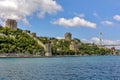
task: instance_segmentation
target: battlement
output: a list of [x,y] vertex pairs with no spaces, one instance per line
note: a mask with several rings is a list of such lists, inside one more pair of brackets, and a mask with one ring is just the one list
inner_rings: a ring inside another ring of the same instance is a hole
[[12,19],[7,19],[5,25],[7,27],[11,29],[16,30],[17,28],[17,21]]
[[37,34],[33,32],[33,33],[30,34],[34,37],[38,37],[35,35]]
[[68,32],[68,33],[65,34],[65,40],[70,41],[71,41],[72,37],[72,34]]

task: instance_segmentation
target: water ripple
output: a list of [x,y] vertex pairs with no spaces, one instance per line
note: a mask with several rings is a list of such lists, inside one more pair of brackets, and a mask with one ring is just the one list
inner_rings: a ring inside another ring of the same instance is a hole
[[93,56],[91,57],[69,57],[45,58],[0,58],[0,80],[120,80],[120,56]]

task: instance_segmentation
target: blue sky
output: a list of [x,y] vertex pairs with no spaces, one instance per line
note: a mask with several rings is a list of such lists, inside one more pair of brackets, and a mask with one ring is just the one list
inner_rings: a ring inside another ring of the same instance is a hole
[[[28,0],[11,0],[12,1],[6,0],[2,0],[4,1],[0,1],[0,4],[2,4],[0,11],[4,14],[0,13],[0,23],[3,24],[3,20],[4,21],[8,18],[12,18],[17,20],[19,28],[26,30],[31,30],[31,32],[36,32],[38,36],[57,37],[64,37],[64,35],[67,31],[68,32],[72,33],[73,38],[78,38],[82,40],[84,42],[90,42],[94,41],[97,43],[98,43],[99,33],[102,32],[102,37],[104,40],[103,44],[104,43],[116,44],[120,43],[120,35],[119,37],[120,23],[120,0]],[[8,11],[8,12],[4,11],[3,9],[9,10]],[[19,5],[19,1],[22,3],[20,4]],[[3,16],[3,14],[6,15],[8,16]],[[12,4],[13,6],[10,5]]]
[[[71,32],[73,35],[73,37],[76,37],[80,39],[83,38],[88,38],[88,39],[92,37],[98,37],[100,31],[101,33],[102,31],[104,39],[108,39],[115,40],[120,39],[119,34],[120,27],[119,22],[114,20],[113,17],[114,15],[118,15],[120,14],[119,10],[120,4],[119,6],[120,1],[110,0],[88,0],[90,1],[82,0],[56,0],[56,2],[62,6],[63,10],[64,11],[58,12],[59,13],[53,15],[49,15],[49,14],[45,16],[45,17],[41,19],[37,17],[33,16],[32,17],[29,21],[31,26],[27,27],[23,27],[25,25],[19,26],[21,27],[24,29],[30,29],[32,31],[36,32],[38,35],[43,36],[48,36],[59,37],[57,36],[63,37],[65,32]],[[55,25],[51,24],[51,21],[55,20],[53,19],[65,18],[70,19],[74,17],[81,15],[79,14],[84,14],[84,19],[94,23],[97,25],[95,29],[87,27],[82,26],[78,27],[64,27],[59,25]],[[104,25],[100,23],[103,21],[107,21],[105,20],[110,21],[115,23],[115,25]]]

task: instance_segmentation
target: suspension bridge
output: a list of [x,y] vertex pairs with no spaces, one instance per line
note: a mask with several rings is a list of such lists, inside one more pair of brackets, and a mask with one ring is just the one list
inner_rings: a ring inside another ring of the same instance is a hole
[[114,54],[116,54],[117,50],[116,51],[116,47],[120,47],[120,44],[103,44],[102,41],[103,43],[102,34],[100,31],[99,35],[99,39],[100,43],[99,41],[99,46],[104,47],[109,47],[111,49],[111,53]]
[[99,36],[99,42],[100,40],[99,45],[105,47],[106,46],[110,46],[115,47],[116,46],[120,46],[120,44],[103,44],[102,41],[103,43],[102,34],[100,31]]

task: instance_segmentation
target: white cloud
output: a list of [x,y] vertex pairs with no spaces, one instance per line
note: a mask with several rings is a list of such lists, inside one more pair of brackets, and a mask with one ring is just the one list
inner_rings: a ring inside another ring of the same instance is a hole
[[107,45],[120,44],[120,40],[105,40],[104,39],[103,44]]
[[96,24],[91,22],[79,17],[75,17],[71,19],[69,19],[61,18],[52,22],[52,24],[55,24],[66,27],[78,27],[82,26],[85,27],[96,28]]
[[113,46],[116,45],[120,45],[120,40],[103,40],[102,44],[105,45],[114,45],[112,46],[107,46],[105,47],[110,48],[115,47],[116,49],[120,49],[120,46]]
[[113,25],[113,22],[107,20],[105,21],[100,22],[104,25]]
[[40,9],[41,12],[39,14],[40,17],[43,17],[45,14],[46,13],[50,14],[57,13],[57,11],[61,11],[62,9],[62,7],[61,6],[57,4],[55,0],[38,0],[40,1],[36,0],[39,4],[40,6],[39,5]]
[[96,37],[92,37],[91,39],[82,39],[81,41],[85,43],[92,43],[99,44],[100,43],[100,39]]
[[82,14],[77,15],[82,18],[83,17],[85,17],[85,14],[81,13]]
[[[90,39],[82,39],[82,42],[89,43],[101,44],[100,43],[100,39],[97,37],[93,37]],[[111,45],[116,44],[120,44],[120,40],[110,40],[104,39],[103,41],[102,39],[102,44],[105,45]]]
[[93,41],[88,39],[82,39],[80,40],[84,43],[93,43]]
[[96,37],[92,37],[94,38],[90,38],[92,39],[90,40],[96,44],[99,44],[100,43],[100,39]]
[[58,39],[65,39],[62,37],[58,37],[60,36],[56,37]]
[[79,14],[75,12],[74,15],[82,18],[85,17],[85,14],[81,13]]
[[112,17],[114,18],[112,19],[118,20],[116,21],[120,21],[120,15],[116,15]]
[[3,20],[3,19],[5,20],[9,18],[12,19],[21,20],[28,24],[27,16],[28,18],[28,16],[32,16],[33,13],[37,13],[39,16],[40,17],[44,17],[46,13],[49,14],[53,14],[57,13],[57,12],[62,10],[62,9],[61,5],[57,4],[58,3],[54,0],[0,0],[0,19]]
[[93,16],[98,17],[100,16],[95,12],[94,11]]

